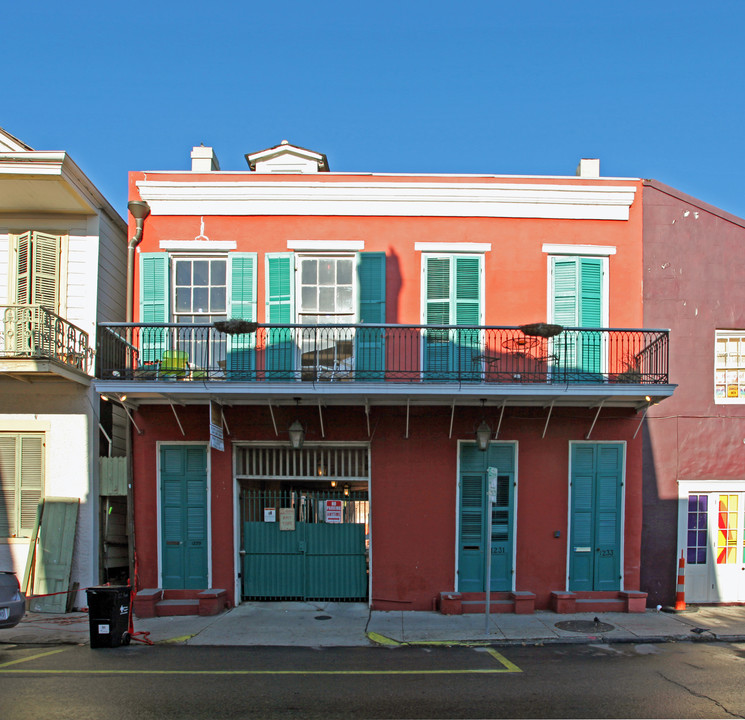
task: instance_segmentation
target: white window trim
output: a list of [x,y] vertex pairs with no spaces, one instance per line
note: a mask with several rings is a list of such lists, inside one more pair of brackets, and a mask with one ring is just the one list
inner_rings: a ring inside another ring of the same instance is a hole
[[592,257],[597,256],[599,257],[606,256],[616,255],[616,246],[574,245],[543,243],[541,252],[553,255],[572,255]]
[[[221,253],[198,254],[186,253],[169,253],[168,269],[169,279],[169,292],[170,318],[169,322],[177,322],[176,318],[179,316],[190,316],[201,315],[205,318],[215,315],[225,314],[227,318],[229,268],[228,255]],[[225,260],[226,264],[226,308],[225,313],[200,313],[176,312],[176,262],[179,260]]]
[[356,252],[363,251],[365,246],[364,241],[353,241],[339,240],[335,241],[329,240],[287,240],[287,250],[302,252],[306,251],[325,252]]
[[429,253],[446,253],[453,254],[476,253],[483,253],[490,252],[492,248],[492,243],[444,242],[417,242],[415,245],[415,251],[419,251]]
[[[737,337],[745,339],[745,329],[715,329],[714,359],[714,381],[713,386],[714,400],[715,404],[721,404],[725,405],[730,404],[745,404],[745,397],[726,397],[720,398],[716,397],[716,375],[718,370],[717,361],[717,346],[719,339],[731,337]],[[725,379],[725,387],[726,385],[726,377]]]
[[[351,259],[353,264],[352,301],[352,324],[359,324],[359,278],[358,273],[359,257],[356,253],[347,251],[340,251],[332,253],[321,253],[311,252],[294,254],[294,289],[293,287],[294,299],[293,308],[295,323],[299,323],[301,315],[300,307],[301,299],[301,289],[302,285],[301,280],[300,261],[303,259],[318,259],[330,255],[334,257],[345,258]],[[318,311],[317,315],[323,314]],[[301,313],[304,314],[314,314],[312,313]]]
[[227,252],[232,251],[237,249],[237,241],[191,240],[162,240],[159,244],[160,250],[189,252],[196,251]]

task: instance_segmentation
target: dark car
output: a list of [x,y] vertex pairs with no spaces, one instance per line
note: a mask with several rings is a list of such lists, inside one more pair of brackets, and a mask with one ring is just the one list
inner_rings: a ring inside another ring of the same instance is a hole
[[14,573],[5,571],[0,571],[0,629],[14,627],[20,622],[24,615],[25,611],[25,596],[20,590],[20,586],[17,578]]

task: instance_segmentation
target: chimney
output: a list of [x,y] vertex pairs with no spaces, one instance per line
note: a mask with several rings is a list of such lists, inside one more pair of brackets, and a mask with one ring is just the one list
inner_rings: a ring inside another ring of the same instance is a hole
[[219,162],[212,148],[201,145],[193,147],[191,154],[192,165],[191,170],[194,172],[211,172],[220,170]]
[[599,178],[600,174],[599,159],[593,158],[592,159],[584,158],[579,161],[576,171],[576,175],[580,177],[589,178]]

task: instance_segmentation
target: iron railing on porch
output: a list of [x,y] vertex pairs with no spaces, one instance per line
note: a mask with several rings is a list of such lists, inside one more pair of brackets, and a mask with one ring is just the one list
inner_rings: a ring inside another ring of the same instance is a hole
[[86,372],[91,368],[92,354],[87,333],[47,308],[37,305],[10,305],[1,307],[3,318],[3,324],[0,328],[0,357],[11,358],[44,359],[52,359]]
[[667,384],[669,330],[648,329],[561,328],[551,338],[529,333],[521,327],[404,325],[261,325],[245,323],[247,331],[229,333],[209,324],[139,323],[109,323],[100,325],[98,356],[98,375],[101,379],[291,382],[319,381],[324,382],[367,381],[519,383],[604,383]]

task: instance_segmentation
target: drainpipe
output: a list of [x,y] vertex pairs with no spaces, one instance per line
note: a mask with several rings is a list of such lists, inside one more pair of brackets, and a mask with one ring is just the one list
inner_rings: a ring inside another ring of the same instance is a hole
[[128,204],[129,211],[136,220],[136,231],[134,236],[130,240],[128,244],[127,269],[126,306],[126,322],[132,322],[133,318],[134,276],[134,263],[135,249],[142,239],[144,219],[150,214],[150,208],[147,202],[143,201],[130,201]]

